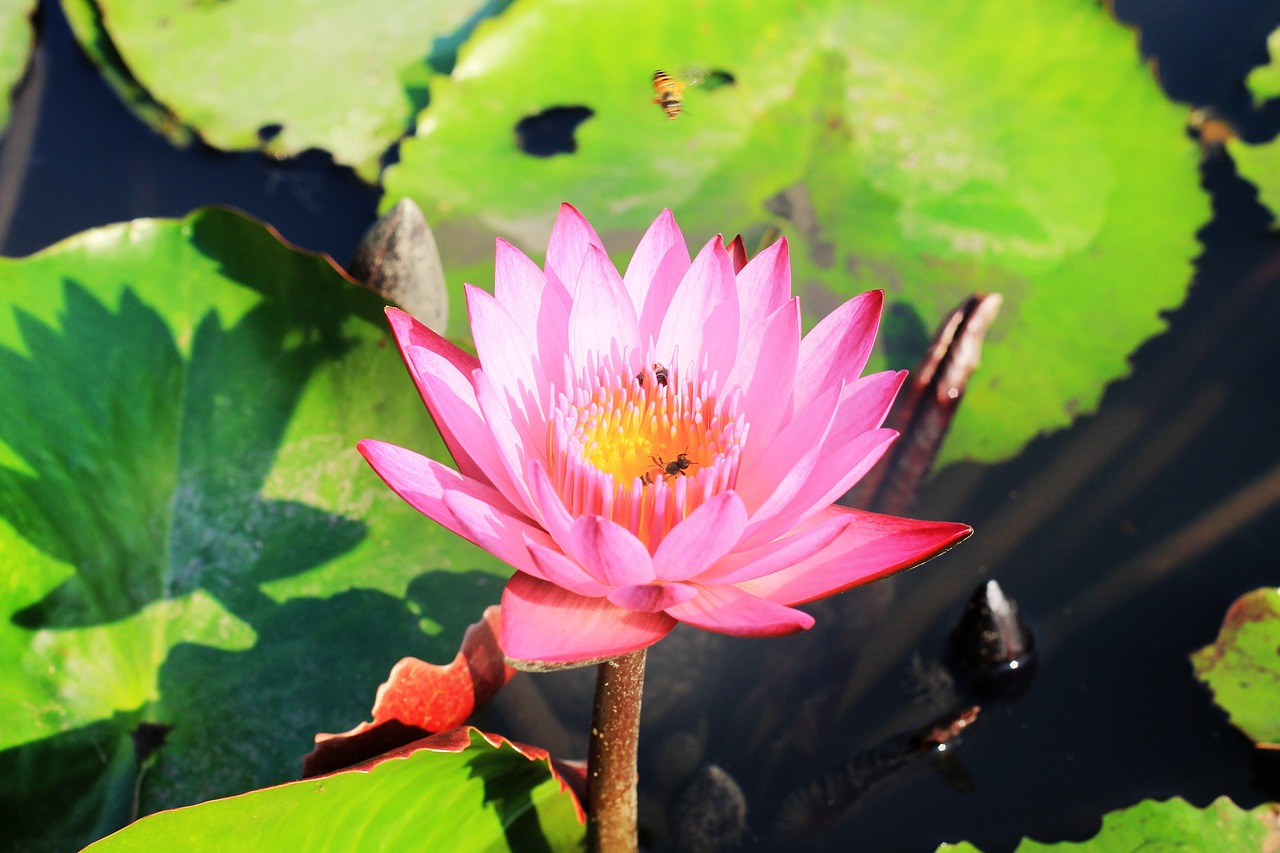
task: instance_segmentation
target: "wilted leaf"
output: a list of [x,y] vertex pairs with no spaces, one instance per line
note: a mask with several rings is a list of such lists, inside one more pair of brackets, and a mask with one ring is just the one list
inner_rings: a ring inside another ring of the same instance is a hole
[[[878,365],[911,366],[942,316],[972,292],[1001,293],[1005,303],[942,456],[1002,459],[1042,430],[1058,427],[1096,406],[1105,383],[1128,372],[1127,354],[1165,325],[1159,314],[1182,301],[1199,248],[1194,234],[1211,213],[1197,174],[1197,152],[1185,133],[1186,111],[1168,102],[1138,57],[1135,37],[1093,0],[1057,0],[1012,6],[1003,0],[915,0],[743,5],[717,0],[682,9],[675,21],[641,0],[527,0],[477,30],[450,78],[434,79],[431,103],[385,178],[387,207],[405,195],[418,201],[440,241],[455,303],[463,281],[490,283],[493,233],[540,254],[560,201],[570,200],[592,221],[612,250],[626,253],[659,210],[670,206],[695,245],[718,232],[744,234],[752,250],[769,227],[778,224],[792,241],[794,272],[810,323],[856,292],[885,287],[889,297]],[[574,132],[576,153],[540,156],[522,151],[516,126],[553,108],[591,111]],[[728,73],[733,83],[685,87],[683,112],[673,121],[651,100],[654,68],[677,74],[688,65]]]

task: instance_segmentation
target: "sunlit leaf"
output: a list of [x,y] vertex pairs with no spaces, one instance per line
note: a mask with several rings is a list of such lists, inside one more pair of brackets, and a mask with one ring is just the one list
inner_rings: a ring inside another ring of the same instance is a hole
[[[0,848],[73,850],[129,820],[137,781],[141,814],[296,778],[316,731],[340,731],[367,714],[369,698],[395,661],[407,653],[438,661],[454,654],[466,626],[497,598],[507,570],[477,548],[419,516],[381,483],[353,447],[360,438],[381,437],[447,459],[387,334],[380,299],[347,280],[326,259],[294,250],[265,228],[231,211],[211,209],[178,221],[143,220],[84,233],[29,259],[0,259],[0,644],[0,796],[11,816],[0,829]],[[139,751],[131,733],[152,744]]]
[[[1280,841],[1280,806],[1265,804],[1248,811],[1240,809],[1228,797],[1221,797],[1203,809],[1192,805],[1179,797],[1163,801],[1145,800],[1132,807],[1103,815],[1101,828],[1095,837],[1082,842],[1043,843],[1025,838],[1016,849],[1017,853],[1032,853],[1049,850],[1106,853],[1113,851],[1162,850],[1228,850],[1242,853],[1271,851]],[[977,853],[979,848],[967,843],[941,845],[938,849],[950,853]]]
[[467,727],[435,736],[363,767],[147,817],[89,848],[96,853],[145,850],[220,851],[234,849],[243,853],[314,850],[569,851],[582,847],[583,834],[574,799],[554,774],[544,751],[521,746]]
[[[1057,427],[1095,406],[1106,382],[1126,373],[1128,353],[1165,325],[1159,314],[1182,300],[1210,205],[1198,186],[1197,153],[1184,131],[1186,110],[1168,102],[1137,55],[1136,38],[1093,0],[1060,0],[1014,5],[998,0],[923,0],[754,4],[709,0],[667,16],[641,0],[526,0],[480,28],[464,47],[452,76],[432,81],[432,101],[385,178],[387,207],[403,195],[418,201],[439,238],[455,296],[465,279],[489,284],[493,233],[540,253],[560,201],[574,202],[624,262],[639,233],[663,207],[672,207],[688,239],[698,245],[719,231],[744,234],[752,251],[772,225],[792,240],[795,274],[810,324],[853,293],[883,287],[889,296],[879,364],[912,365],[939,319],[974,291],[1001,292],[1005,307],[989,338],[943,457],[1004,458],[1041,430]],[[699,68],[721,72],[720,85],[686,86],[683,112],[673,121],[653,101],[652,72]],[[560,128],[560,154],[536,156],[528,129]]]
[[1236,165],[1239,174],[1258,188],[1260,202],[1268,208],[1274,217],[1280,209],[1280,145],[1275,140],[1262,144],[1250,144],[1238,139],[1233,139],[1226,142],[1226,147]]
[[421,82],[432,70],[448,69],[459,41],[470,31],[471,20],[505,6],[501,0],[417,0],[411,3],[388,0],[352,3],[341,0],[281,0],[269,3],[242,3],[211,0],[181,4],[158,0],[62,0],[79,41],[130,106],[151,124],[181,143],[193,133],[208,144],[225,149],[262,149],[275,156],[293,156],[311,147],[325,150],[370,181],[376,180],[380,156],[408,129],[427,96]]
[[1193,654],[1191,658],[1196,674],[1213,692],[1216,703],[1228,713],[1232,723],[1256,743],[1280,744],[1280,638],[1280,592],[1272,587],[1253,591],[1236,600],[1228,611],[1216,641]]
[[1280,27],[1268,35],[1267,46],[1270,60],[1267,64],[1254,68],[1246,77],[1246,85],[1252,95],[1255,102],[1259,104],[1266,100],[1280,96]]
[[34,32],[31,19],[37,5],[35,0],[0,0],[0,134],[8,123],[10,107],[10,96],[26,70],[29,61],[34,39]]

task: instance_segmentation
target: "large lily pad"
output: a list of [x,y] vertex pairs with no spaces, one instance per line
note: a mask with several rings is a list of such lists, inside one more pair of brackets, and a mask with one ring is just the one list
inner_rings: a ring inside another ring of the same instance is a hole
[[369,180],[376,181],[379,157],[410,127],[414,115],[427,99],[421,80],[451,63],[458,42],[470,29],[472,19],[504,6],[502,2],[440,0],[345,2],[341,0],[281,0],[269,3],[202,2],[175,4],[161,0],[62,0],[78,40],[130,106],[152,125],[181,143],[193,133],[208,144],[225,149],[262,149],[275,156],[291,156],[309,148],[322,148]]
[[36,0],[0,0],[0,134],[2,134],[9,117],[11,94],[26,70],[34,41],[34,33],[31,17],[35,13]]
[[545,752],[517,745],[474,729],[461,729],[430,738],[361,768],[150,816],[89,848],[96,853],[139,850],[226,851],[230,844],[237,851],[341,850],[566,851],[581,848],[584,834],[574,798],[553,773]]
[[[642,0],[528,0],[481,26],[464,47],[452,76],[432,81],[432,100],[384,181],[387,207],[403,195],[416,199],[437,231],[454,289],[464,276],[485,284],[494,231],[540,253],[559,201],[570,200],[590,218],[612,250],[625,253],[660,208],[672,207],[689,239],[698,244],[717,231],[745,233],[750,245],[776,224],[792,239],[794,269],[810,323],[853,293],[885,287],[890,306],[879,362],[908,367],[919,356],[932,325],[973,291],[1001,291],[1005,302],[943,456],[997,459],[1013,453],[1029,438],[1095,407],[1105,383],[1127,372],[1127,353],[1165,326],[1159,313],[1179,303],[1191,278],[1197,231],[1211,211],[1198,185],[1197,152],[1184,134],[1185,110],[1167,101],[1137,54],[1135,37],[1092,0],[1057,0],[1013,6],[1003,0],[927,0],[751,4],[711,0],[664,15]],[[685,65],[720,71],[717,83],[686,88],[684,113],[671,121],[653,101],[649,82],[655,67],[677,75]],[[566,153],[535,157],[528,133],[558,126],[580,121]]]
[[1253,591],[1236,600],[1228,611],[1217,640],[1190,656],[1197,676],[1213,691],[1216,703],[1228,713],[1233,724],[1255,742],[1280,746],[1280,602],[1280,589],[1266,588]]
[[353,448],[356,440],[376,435],[440,457],[445,452],[389,341],[379,299],[342,276],[327,259],[293,250],[264,227],[230,211],[213,209],[176,221],[145,220],[90,231],[25,260],[0,259],[0,625],[0,799],[9,804],[0,849],[74,849],[144,813],[294,779],[315,732],[341,730],[366,714],[368,698],[401,655],[445,660],[456,651],[465,626],[498,597],[506,570],[491,557],[419,516],[385,488]]
[[[1104,815],[1100,831],[1091,839],[1081,842],[1044,843],[1025,838],[1016,849],[1018,853],[1034,853],[1038,851],[1070,851],[1107,853],[1111,851],[1164,850],[1230,850],[1239,853],[1264,853],[1275,849],[1280,840],[1280,805],[1264,804],[1247,811],[1239,808],[1228,797],[1221,797],[1205,808],[1198,808],[1177,797],[1164,801],[1145,800],[1132,807]],[[938,850],[950,853],[975,853],[979,849],[968,843],[942,845]]]

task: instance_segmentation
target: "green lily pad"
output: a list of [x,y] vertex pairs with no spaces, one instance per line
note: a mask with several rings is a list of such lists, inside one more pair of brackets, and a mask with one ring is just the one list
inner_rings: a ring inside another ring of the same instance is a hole
[[473,729],[465,729],[456,745],[435,746],[439,738],[428,739],[365,767],[149,816],[88,848],[96,853],[145,850],[226,851],[230,842],[236,851],[333,850],[565,851],[582,848],[584,835],[572,798],[555,777],[546,756]]
[[[1166,325],[1159,314],[1182,301],[1199,248],[1195,234],[1211,213],[1199,185],[1197,151],[1184,132],[1186,110],[1168,102],[1136,53],[1136,38],[1093,0],[1052,0],[1014,8],[1002,0],[923,0],[755,5],[713,0],[665,16],[642,0],[527,0],[477,28],[449,78],[437,77],[414,138],[401,144],[401,161],[384,173],[385,207],[406,196],[417,201],[436,231],[455,294],[464,275],[489,283],[494,232],[540,253],[560,201],[568,200],[583,211],[621,261],[659,209],[670,206],[694,245],[719,232],[745,234],[750,248],[774,225],[792,240],[794,275],[811,323],[849,296],[876,287],[888,291],[888,314],[878,365],[912,366],[940,317],[974,291],[1001,292],[1005,301],[943,456],[993,460],[1009,456],[1031,437],[1095,408],[1105,383],[1128,372],[1127,354]],[[654,102],[650,81],[655,67],[677,76],[685,66],[720,72],[717,86],[690,85],[675,121]],[[522,151],[520,133],[584,115],[564,153],[540,157]]]
[[[1226,797],[1220,797],[1202,810],[1178,797],[1163,801],[1145,800],[1132,807],[1103,815],[1101,829],[1094,838],[1081,842],[1042,843],[1025,838],[1016,849],[1018,853],[1053,850],[1092,851],[1098,852],[1149,850],[1229,850],[1241,853],[1271,851],[1280,840],[1280,806],[1265,803],[1251,810],[1242,810]],[[976,853],[980,849],[966,842],[939,846],[938,850],[950,853]]]
[[1262,144],[1250,144],[1238,139],[1231,139],[1226,142],[1226,147],[1235,163],[1239,174],[1254,185],[1258,190],[1260,202],[1269,209],[1274,217],[1280,209],[1280,147],[1275,140]]
[[2,134],[9,117],[11,95],[26,71],[34,41],[34,31],[32,20],[37,5],[35,0],[0,0],[0,134]]
[[185,146],[190,144],[196,139],[190,128],[178,121],[164,105],[156,102],[131,74],[102,25],[101,11],[94,0],[61,0],[62,9],[74,36],[83,52],[118,95],[136,115],[174,144]]
[[183,145],[194,136],[220,149],[261,149],[273,156],[290,157],[310,148],[321,148],[371,182],[377,180],[379,158],[406,132],[427,97],[422,82],[433,70],[447,69],[460,42],[478,19],[505,6],[500,0],[421,0],[408,4],[394,0],[373,0],[358,4],[334,0],[285,0],[269,3],[234,3],[209,0],[176,5],[164,0],[62,0],[77,39],[125,101],[148,123]]
[[1280,744],[1280,604],[1280,592],[1272,587],[1253,591],[1236,600],[1228,611],[1217,639],[1191,656],[1196,676],[1212,690],[1217,704],[1227,711],[1233,724],[1256,743]]
[[296,251],[260,224],[228,210],[208,209],[178,221],[145,220],[89,231],[28,259],[0,259],[0,638],[0,795],[11,817],[0,831],[0,849],[74,849],[144,813],[295,779],[316,731],[341,731],[366,716],[368,699],[394,662],[406,654],[439,661],[454,655],[466,625],[496,599],[508,570],[484,552],[422,518],[386,488],[353,447],[364,436],[395,441],[442,459],[446,453],[389,339],[380,299],[346,279],[326,258]]
[[1256,104],[1260,104],[1266,100],[1280,96],[1280,27],[1268,35],[1267,44],[1270,61],[1266,64],[1252,69],[1246,78],[1245,82]]

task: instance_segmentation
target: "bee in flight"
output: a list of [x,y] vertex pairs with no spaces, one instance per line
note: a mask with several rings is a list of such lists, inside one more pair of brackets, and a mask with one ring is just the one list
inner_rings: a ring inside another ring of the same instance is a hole
[[688,67],[673,75],[661,70],[653,72],[652,83],[655,95],[653,102],[661,107],[669,119],[676,119],[684,107],[683,94],[686,87],[701,86],[711,89],[733,84],[735,80],[734,75],[724,70],[693,67]]
[[676,120],[682,108],[683,104],[682,96],[686,83],[673,77],[660,69],[653,73],[652,83],[655,94],[653,102],[661,107],[669,119]]

